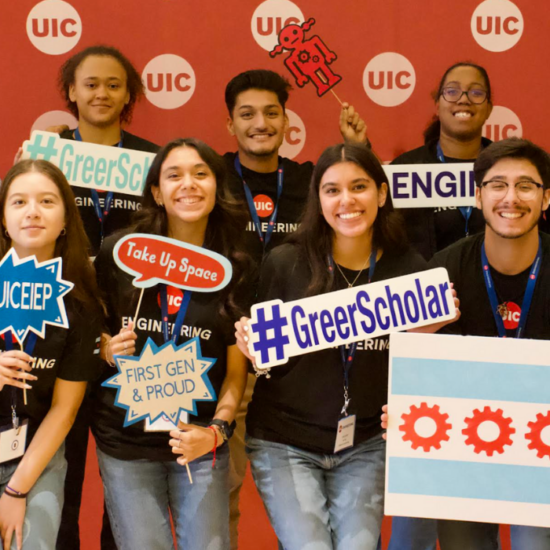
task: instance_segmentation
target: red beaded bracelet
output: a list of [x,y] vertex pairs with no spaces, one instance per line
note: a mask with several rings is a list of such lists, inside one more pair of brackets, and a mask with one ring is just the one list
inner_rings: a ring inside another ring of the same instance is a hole
[[208,426],[208,428],[212,430],[214,432],[215,438],[215,443],[212,451],[213,453],[213,457],[212,468],[214,468],[216,460],[216,453],[218,436],[217,435],[217,430],[212,426]]

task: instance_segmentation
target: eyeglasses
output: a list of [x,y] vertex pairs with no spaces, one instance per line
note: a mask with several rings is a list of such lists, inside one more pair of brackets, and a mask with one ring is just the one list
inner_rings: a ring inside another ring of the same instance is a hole
[[442,89],[441,94],[445,100],[451,103],[457,103],[461,99],[464,94],[466,94],[470,102],[474,104],[482,104],[487,98],[487,91],[482,89],[474,88],[464,91],[459,88],[453,87],[446,87]]
[[[544,187],[543,184],[528,180],[521,180],[514,185],[516,196],[521,200],[527,201],[535,198],[539,189]],[[490,198],[497,200],[503,199],[508,194],[509,185],[507,182],[499,180],[490,180],[481,183],[480,187],[484,187]]]

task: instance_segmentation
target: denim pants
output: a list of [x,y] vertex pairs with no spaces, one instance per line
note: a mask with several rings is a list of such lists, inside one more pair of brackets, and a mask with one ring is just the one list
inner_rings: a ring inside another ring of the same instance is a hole
[[97,449],[97,453],[104,489],[105,499],[115,540],[119,550],[135,550],[139,548],[150,550],[174,550],[174,545],[170,521],[170,512],[174,523],[178,549],[185,550],[229,550],[229,495],[228,484],[229,450],[227,444],[217,448],[215,468],[212,468],[212,454],[208,453],[189,464],[194,484],[189,483],[186,467],[178,465],[175,456],[173,461],[129,460],[119,460]]
[[[55,548],[61,519],[64,495],[64,482],[67,469],[67,465],[64,455],[64,444],[62,444],[42,473],[28,494],[26,510],[23,526],[23,550],[51,550]],[[18,465],[18,463],[5,465],[0,463],[0,492],[3,493]],[[16,537],[14,532],[11,545],[11,550],[16,550]]]
[[379,538],[383,512],[385,457],[385,443],[381,436],[335,454],[321,454],[309,452],[292,446],[256,439],[247,435],[246,442],[254,479],[272,525],[278,538],[285,550],[375,550]]

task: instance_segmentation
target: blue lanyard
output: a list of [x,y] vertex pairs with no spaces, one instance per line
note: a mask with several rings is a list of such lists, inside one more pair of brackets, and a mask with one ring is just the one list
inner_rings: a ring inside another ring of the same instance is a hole
[[[11,391],[12,426],[16,431],[19,426],[19,422],[16,411],[17,403],[16,388],[12,386]],[[31,357],[33,352],[38,338],[36,334],[32,332],[27,335],[27,340],[23,350]],[[4,335],[6,351],[10,351],[14,350],[12,332],[8,330]]]
[[[104,223],[110,212],[113,203],[114,193],[110,191],[106,193],[104,208],[101,208],[98,191],[95,189],[90,189],[95,212],[100,223],[101,241],[103,241],[104,233]],[[78,127],[74,131],[74,138],[78,141],[83,141],[80,133]],[[117,147],[122,148],[124,135],[121,129],[120,140],[116,145]]]
[[268,245],[272,235],[277,217],[279,202],[283,189],[284,169],[282,164],[280,161],[277,171],[277,196],[274,209],[268,223],[268,227],[264,237],[264,235],[262,231],[261,224],[254,202],[251,190],[244,179],[240,160],[237,153],[234,163],[235,169],[243,182],[243,186],[251,217],[257,233],[264,248]]
[[[468,236],[469,234],[469,222],[471,215],[473,211],[473,207],[457,207],[463,216],[465,220],[465,235]],[[442,163],[446,162],[439,140],[437,146],[437,154],[438,160]]]
[[[537,254],[531,268],[521,308],[521,314],[515,336],[517,338],[521,338],[526,324],[540,268],[542,256],[542,246],[540,236],[539,237],[539,245]],[[482,266],[484,279],[492,311],[497,327],[499,337],[506,337],[506,331],[502,317],[498,311],[498,300],[493,280],[490,271],[490,266],[486,255],[484,242],[481,249]]]
[[[339,346],[344,374],[344,396],[346,402],[342,411],[342,412],[346,411],[349,401],[348,397],[349,379],[349,375],[355,356],[358,343],[354,342],[347,351],[345,345]],[[368,283],[371,283],[375,272],[377,253],[377,248],[372,249],[369,261],[369,272]],[[331,255],[329,257],[329,269],[334,272],[334,261]]]
[[160,294],[162,323],[162,329],[165,342],[168,342],[171,338],[176,345],[181,332],[182,325],[191,299],[191,291],[185,291],[180,306],[175,322],[172,328],[172,334],[170,338],[168,323],[168,309],[167,288],[167,284],[160,284]]

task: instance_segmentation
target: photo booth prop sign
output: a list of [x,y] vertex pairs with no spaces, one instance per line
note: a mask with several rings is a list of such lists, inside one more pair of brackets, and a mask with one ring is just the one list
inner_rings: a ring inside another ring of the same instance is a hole
[[390,358],[385,509],[386,515],[405,516],[550,527],[550,394],[547,390],[550,386],[550,341],[418,334],[392,334],[390,338]]
[[250,324],[249,352],[255,359],[257,369],[264,369],[283,364],[291,357],[383,335],[393,332],[429,325],[454,318],[456,313],[447,271],[442,267],[431,270],[285,303],[278,299],[254,305]]
[[33,131],[30,140],[26,140],[23,144],[22,159],[42,159],[51,162],[60,168],[71,185],[85,188],[122,193],[130,195],[142,196],[146,177],[155,154],[151,153],[64,139],[60,138],[58,134],[40,131]]
[[202,357],[198,338],[196,337],[177,347],[172,340],[159,347],[149,338],[139,357],[127,356],[115,356],[114,358],[119,372],[104,382],[104,386],[118,389],[114,404],[127,410],[124,427],[146,419],[153,423],[165,416],[176,425],[181,412],[197,414],[196,402],[201,401],[214,401],[216,396],[207,374],[208,370],[213,366],[216,360]]
[[316,88],[318,96],[322,96],[329,91],[342,80],[342,77],[334,73],[329,65],[337,59],[337,54],[328,48],[320,37],[316,35],[306,39],[305,34],[315,23],[315,19],[311,18],[302,24],[290,24],[282,28],[278,36],[279,43],[270,53],[271,58],[286,51],[291,52],[283,62],[294,78],[298,87],[303,87],[311,81]]
[[475,206],[475,182],[472,163],[440,163],[436,164],[414,165],[384,165],[383,167],[388,179],[393,204],[395,208],[455,207],[462,207]]
[[73,283],[62,279],[62,258],[57,258],[39,263],[34,255],[20,260],[16,252],[12,247],[0,262],[0,335],[10,331],[21,345],[30,331],[42,338],[45,337],[46,325],[68,328],[69,326],[63,298],[73,287]]
[[147,288],[163,283],[184,289],[200,292],[214,292],[223,288],[230,282],[232,274],[232,265],[225,257],[201,247],[195,246],[178,240],[160,236],[135,233],[126,236],[119,240],[115,246],[113,252],[114,258],[119,268],[135,277],[133,285],[139,288]]

